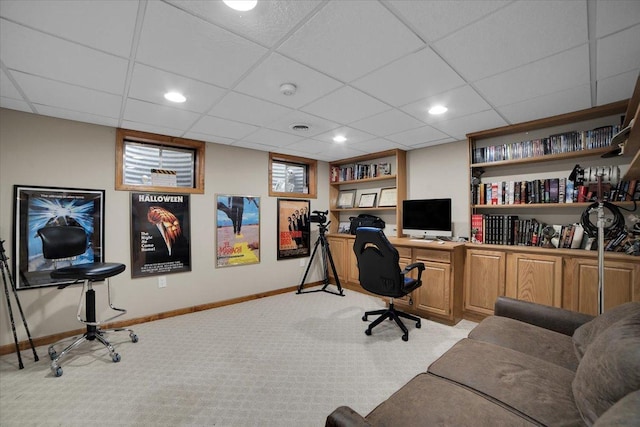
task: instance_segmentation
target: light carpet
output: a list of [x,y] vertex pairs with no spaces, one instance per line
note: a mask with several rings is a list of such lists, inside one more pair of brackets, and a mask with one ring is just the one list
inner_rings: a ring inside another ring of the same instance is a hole
[[37,348],[40,362],[34,362],[31,350],[21,352],[25,368],[19,371],[15,353],[0,357],[0,426],[85,426],[90,425],[135,426],[324,426],[327,415],[340,405],[347,405],[365,415],[467,334],[476,324],[465,320],[452,327],[425,320],[419,330],[413,322],[406,322],[410,332],[408,342],[402,341],[400,329],[392,322],[382,322],[369,337],[364,332],[368,323],[361,320],[364,311],[384,307],[383,300],[346,289],[344,297],[322,292],[298,295],[294,292],[133,326],[140,342],[132,344],[126,332],[110,334],[109,338],[123,359],[113,364],[105,348],[96,344],[84,344],[62,360],[63,375],[57,378],[52,375],[46,346]]

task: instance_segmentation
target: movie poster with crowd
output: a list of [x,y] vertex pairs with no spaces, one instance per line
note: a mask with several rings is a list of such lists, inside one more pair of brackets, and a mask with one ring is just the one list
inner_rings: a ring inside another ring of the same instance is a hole
[[278,245],[277,260],[304,257],[310,256],[310,224],[309,220],[310,210],[310,201],[297,199],[278,199]]
[[131,195],[131,230],[132,234],[131,267],[132,278],[168,274],[191,271],[190,234],[190,199],[189,194],[138,193],[134,191]]
[[218,194],[216,198],[217,207],[216,212],[216,267],[224,267],[260,263],[260,197],[236,195],[224,195]]

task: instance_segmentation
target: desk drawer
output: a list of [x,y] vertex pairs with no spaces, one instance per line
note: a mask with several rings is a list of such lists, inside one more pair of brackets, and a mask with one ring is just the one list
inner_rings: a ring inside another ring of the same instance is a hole
[[401,258],[406,258],[411,259],[412,255],[411,252],[411,248],[409,247],[396,246],[397,251],[398,251],[400,259]]
[[416,248],[414,250],[416,261],[425,260],[437,262],[447,263],[451,263],[451,252],[443,250],[425,249],[420,249]]

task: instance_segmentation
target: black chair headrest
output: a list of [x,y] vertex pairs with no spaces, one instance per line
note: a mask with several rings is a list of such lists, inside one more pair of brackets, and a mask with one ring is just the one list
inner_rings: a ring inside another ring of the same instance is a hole
[[76,256],[83,254],[87,249],[87,234],[83,228],[78,226],[50,226],[39,229],[37,232],[42,241],[43,254],[46,259],[58,259]]

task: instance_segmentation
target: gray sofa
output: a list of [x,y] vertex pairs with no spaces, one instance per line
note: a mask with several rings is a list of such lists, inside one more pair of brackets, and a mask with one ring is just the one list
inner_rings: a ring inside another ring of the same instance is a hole
[[533,426],[537,425],[560,426],[640,426],[640,302],[627,303],[608,310],[600,316],[594,317],[561,309],[501,297],[496,302],[495,315],[485,319],[464,338],[428,367],[427,371],[416,376],[365,417],[346,406],[338,407],[326,420],[326,427],[349,426]]

